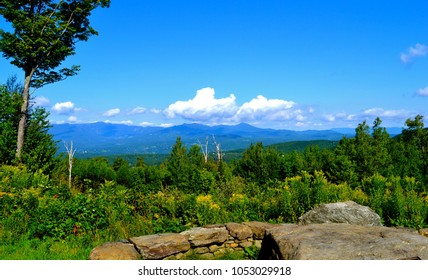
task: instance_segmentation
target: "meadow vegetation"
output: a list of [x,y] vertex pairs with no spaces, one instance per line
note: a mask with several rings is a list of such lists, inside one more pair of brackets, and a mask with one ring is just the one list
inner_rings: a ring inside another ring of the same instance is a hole
[[[112,163],[105,158],[73,159],[71,186],[68,179],[68,155],[55,156],[56,144],[48,133],[47,113],[39,108],[31,108],[27,128],[27,138],[22,159],[18,162],[13,159],[20,101],[12,87],[2,86],[0,90],[0,101],[3,109],[0,114],[0,259],[86,259],[91,249],[99,244],[135,236],[168,232],[180,232],[193,227],[216,223],[252,221],[263,221],[273,223],[295,223],[302,214],[321,203],[351,200],[370,207],[380,215],[385,226],[407,226],[416,229],[427,227],[428,221],[428,132],[424,127],[422,115],[407,120],[401,135],[391,138],[377,117],[370,128],[366,121],[357,126],[355,138],[343,138],[334,148],[321,148],[316,145],[307,147],[302,151],[281,152],[274,148],[256,142],[246,149],[241,157],[229,163],[211,156],[206,161],[199,145],[187,149],[179,137],[169,155],[161,164],[147,165],[142,157],[133,165],[122,158],[116,158]],[[252,258],[250,252],[245,257]]]

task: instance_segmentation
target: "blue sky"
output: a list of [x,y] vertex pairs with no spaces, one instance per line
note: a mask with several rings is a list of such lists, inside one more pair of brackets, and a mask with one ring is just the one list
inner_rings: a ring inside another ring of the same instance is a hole
[[[226,124],[248,123],[260,127],[301,130],[310,129],[326,129],[334,127],[354,127],[365,119],[370,125],[378,115],[386,126],[403,126],[406,119],[419,114],[428,115],[428,1],[345,0],[319,1],[254,0],[144,0],[112,0],[111,8],[95,10],[91,18],[91,24],[100,34],[78,45],[76,54],[65,61],[63,66],[80,65],[82,70],[78,75],[61,82],[43,87],[34,92],[33,97],[37,105],[45,106],[51,113],[50,120],[54,123],[69,122],[76,123],[100,121],[138,125],[166,126],[183,123]],[[22,72],[0,57],[0,75],[2,82],[15,73],[23,81]],[[0,20],[0,27],[7,28],[7,24]]]

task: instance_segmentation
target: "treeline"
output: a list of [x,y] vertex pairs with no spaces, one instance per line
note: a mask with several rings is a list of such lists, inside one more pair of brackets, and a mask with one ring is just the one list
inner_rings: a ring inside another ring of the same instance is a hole
[[[392,138],[381,124],[381,120],[376,118],[371,127],[365,121],[357,126],[355,137],[342,139],[334,148],[307,147],[303,151],[281,152],[273,147],[266,147],[261,143],[253,143],[238,159],[228,163],[222,160],[221,153],[215,158],[207,158],[198,144],[187,149],[178,137],[171,152],[160,165],[147,165],[142,157],[133,165],[121,157],[111,162],[107,158],[72,159],[71,183],[69,179],[70,163],[65,153],[59,158],[55,156],[57,144],[48,133],[47,112],[39,108],[32,108],[28,119],[26,148],[22,161],[16,162],[13,157],[16,123],[20,100],[15,98],[13,87],[0,87],[0,102],[4,109],[0,113],[0,142],[7,146],[0,145],[0,241],[0,258],[51,258],[86,258],[91,248],[100,243],[140,235],[165,232],[178,232],[196,226],[215,223],[250,221],[265,221],[273,223],[296,222],[300,216],[318,204],[349,200],[371,207],[380,215],[385,225],[423,228],[428,226],[428,132],[420,115],[406,121],[401,135]],[[63,256],[64,247],[69,248],[70,254]],[[39,255],[44,249],[49,255]]]
[[428,130],[424,128],[423,117],[419,115],[412,119],[407,119],[401,135],[391,138],[385,128],[381,126],[381,120],[376,118],[371,128],[365,121],[357,126],[355,137],[349,138],[344,137],[334,148],[322,149],[315,145],[305,148],[303,152],[294,151],[285,153],[279,151],[273,147],[264,147],[262,143],[251,144],[249,148],[245,150],[241,158],[229,163],[212,158],[206,161],[200,146],[196,145],[187,150],[179,137],[176,142],[170,155],[159,165],[154,166],[145,164],[143,156],[132,166],[124,158],[116,158],[111,165],[107,159],[102,157],[82,160],[77,160],[73,170],[74,186],[83,192],[89,188],[95,188],[106,180],[114,181],[129,188],[140,188],[147,191],[157,191],[167,188],[176,188],[183,191],[207,193],[215,189],[227,193],[225,184],[237,178],[242,179],[246,184],[254,183],[261,187],[269,182],[281,180],[299,175],[303,172],[307,172],[312,175],[317,171],[322,171],[329,182],[336,184],[346,183],[355,188],[361,187],[361,182],[366,178],[376,175],[380,175],[386,178],[393,177],[413,177],[418,183],[418,191],[426,194],[428,182]]

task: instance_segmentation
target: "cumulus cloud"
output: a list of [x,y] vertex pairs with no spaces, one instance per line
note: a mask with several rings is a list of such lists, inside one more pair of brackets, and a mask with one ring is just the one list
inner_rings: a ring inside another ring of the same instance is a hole
[[400,58],[403,63],[408,63],[412,61],[415,57],[425,56],[428,52],[428,46],[421,44],[417,43],[414,47],[410,47],[407,52],[403,53],[401,53]]
[[212,124],[227,124],[243,122],[281,121],[294,119],[298,121],[302,121],[306,118],[303,111],[297,107],[295,102],[278,99],[269,99],[261,95],[245,103],[240,106],[236,104],[236,98],[234,94],[230,94],[229,97],[217,99],[213,88],[204,88],[197,91],[196,95],[193,99],[186,101],[178,101],[170,105],[164,112],[166,116],[170,118],[179,117],[198,122],[208,122]]
[[66,101],[68,102],[64,102],[56,103],[52,108],[53,111],[59,114],[68,115],[68,114],[72,114],[77,110],[74,103],[70,101]]
[[111,117],[116,116],[121,113],[120,109],[116,108],[112,109],[111,109],[103,113],[103,116],[107,117]]
[[147,110],[146,108],[142,107],[137,107],[133,109],[127,114],[129,115],[140,114],[144,114]]
[[423,96],[427,96],[428,98],[428,85],[427,87],[419,89],[416,93],[418,94],[416,95]]
[[32,101],[32,102],[35,107],[42,107],[49,106],[50,104],[50,100],[47,98],[42,96],[39,96],[35,97]]
[[260,95],[253,99],[249,102],[245,103],[241,106],[237,112],[237,116],[241,121],[254,120],[268,120],[272,121],[277,120],[288,120],[301,114],[301,110],[289,110],[296,105],[294,102],[277,99],[268,99],[261,95]]
[[218,99],[215,98],[215,92],[213,88],[204,88],[197,91],[196,95],[193,99],[186,101],[178,101],[168,106],[168,107],[164,112],[169,118],[180,117],[190,120],[199,121],[206,121],[232,117],[237,110],[236,102],[236,97],[231,93],[229,97]]

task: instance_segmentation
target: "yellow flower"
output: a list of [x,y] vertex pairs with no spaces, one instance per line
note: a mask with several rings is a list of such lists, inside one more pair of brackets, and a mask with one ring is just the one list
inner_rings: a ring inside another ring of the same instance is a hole
[[212,199],[211,195],[207,194],[209,195],[199,195],[196,199],[196,203],[199,204],[210,204],[212,203]]
[[218,204],[214,203],[210,204],[210,209],[215,210],[220,210],[220,206]]
[[241,194],[232,194],[232,197],[230,198],[230,202],[237,202],[244,201],[246,197],[245,195]]

